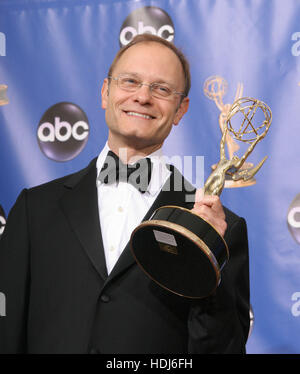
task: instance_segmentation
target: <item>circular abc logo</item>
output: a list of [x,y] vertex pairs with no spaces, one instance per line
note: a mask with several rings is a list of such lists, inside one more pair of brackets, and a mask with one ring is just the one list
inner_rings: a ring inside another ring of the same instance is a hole
[[158,7],[146,6],[147,7],[140,8],[134,11],[127,17],[122,25],[120,32],[119,42],[121,47],[127,45],[136,35],[141,34],[148,33],[156,35],[161,37],[171,42],[174,38],[174,26],[172,21],[169,15],[165,11]]
[[4,231],[6,223],[6,220],[5,213],[1,205],[0,206],[0,238]]
[[76,157],[83,149],[88,141],[89,129],[89,125],[87,117],[83,110],[78,105],[67,102],[62,102],[54,105],[47,110],[42,117],[38,125],[37,136],[39,146],[44,155],[50,159],[60,162],[68,161]]
[[292,202],[288,210],[287,221],[289,230],[292,236],[299,245],[300,243],[300,194],[298,194]]

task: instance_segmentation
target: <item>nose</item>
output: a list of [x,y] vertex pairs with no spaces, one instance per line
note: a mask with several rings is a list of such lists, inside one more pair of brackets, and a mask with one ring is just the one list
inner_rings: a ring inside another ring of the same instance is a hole
[[150,102],[151,102],[152,98],[151,89],[150,91],[150,86],[146,84],[142,84],[135,93],[135,100],[144,105]]

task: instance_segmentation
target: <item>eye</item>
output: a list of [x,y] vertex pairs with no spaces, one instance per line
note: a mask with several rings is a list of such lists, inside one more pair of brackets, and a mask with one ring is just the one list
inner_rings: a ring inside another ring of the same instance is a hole
[[139,81],[136,79],[132,77],[123,77],[121,78],[120,79],[120,83],[127,86],[135,86],[139,85]]
[[164,85],[160,84],[153,84],[152,86],[152,90],[156,93],[162,96],[169,96],[171,93],[171,89],[168,87]]

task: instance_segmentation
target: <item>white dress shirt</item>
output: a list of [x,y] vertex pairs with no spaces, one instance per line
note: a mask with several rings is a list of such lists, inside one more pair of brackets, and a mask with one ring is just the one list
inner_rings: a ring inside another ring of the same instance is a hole
[[[110,184],[105,184],[97,179],[98,205],[101,230],[104,248],[107,270],[108,274],[110,273],[129,240],[132,232],[139,224],[157,197],[162,187],[170,175],[170,172],[166,165],[161,148],[148,156],[153,164],[151,179],[147,191],[144,193],[139,192],[134,186],[129,183],[123,182],[118,182]],[[97,177],[101,170],[109,149],[107,142],[98,157],[96,165],[97,169]]]

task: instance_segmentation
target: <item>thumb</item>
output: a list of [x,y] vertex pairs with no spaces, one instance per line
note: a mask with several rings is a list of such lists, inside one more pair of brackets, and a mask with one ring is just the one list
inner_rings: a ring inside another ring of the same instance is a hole
[[201,201],[203,199],[204,195],[204,189],[202,188],[200,188],[196,190],[195,197],[195,203],[197,203]]

